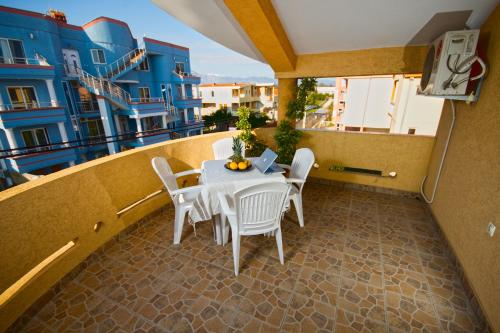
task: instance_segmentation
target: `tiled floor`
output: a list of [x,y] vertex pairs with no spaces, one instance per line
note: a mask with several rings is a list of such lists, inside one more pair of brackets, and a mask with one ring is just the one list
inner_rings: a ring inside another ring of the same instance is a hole
[[161,216],[138,227],[120,241],[109,245],[102,255],[94,255],[89,266],[71,281],[24,326],[23,331],[62,332],[78,331],[99,332],[117,331],[126,332],[200,332],[249,331],[253,333],[278,331],[293,332],[481,332],[459,279],[433,224],[420,201],[384,194],[347,190],[325,185],[307,184],[304,193],[306,228],[299,228],[294,211],[289,212],[282,223],[285,246],[285,266],[279,264],[274,239],[258,236],[243,238],[239,278],[234,278],[231,246],[218,246],[213,242],[210,222],[199,225],[196,237],[188,224],[180,246],[172,246],[173,210],[169,209]]

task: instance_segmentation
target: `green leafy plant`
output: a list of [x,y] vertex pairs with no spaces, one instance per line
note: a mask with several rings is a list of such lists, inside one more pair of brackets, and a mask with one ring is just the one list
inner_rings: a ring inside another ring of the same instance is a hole
[[286,119],[281,121],[278,126],[274,137],[278,147],[278,162],[286,164],[291,164],[296,150],[296,146],[302,136],[302,132],[295,130],[295,120],[303,118],[306,111],[306,108],[308,97],[311,93],[315,92],[317,81],[315,78],[303,78],[298,86],[295,100],[289,102],[287,108]]
[[239,136],[244,142],[246,151],[246,156],[251,157],[260,156],[265,149],[266,149],[266,145],[262,141],[258,140],[254,133],[252,131],[252,125],[250,120],[252,113],[250,109],[246,107],[240,107],[237,112],[239,119],[236,125],[241,132]]

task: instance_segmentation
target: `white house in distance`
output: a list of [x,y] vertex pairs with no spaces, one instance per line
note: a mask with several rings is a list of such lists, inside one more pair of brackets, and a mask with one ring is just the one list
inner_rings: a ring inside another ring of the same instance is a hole
[[335,123],[336,130],[426,135],[435,135],[443,107],[444,99],[417,95],[416,91],[420,81],[420,76],[402,75],[391,75],[389,76],[359,77],[340,78],[337,82],[337,90],[340,83],[340,91],[345,91],[345,96],[336,96],[336,101],[332,117]]
[[245,106],[253,110],[263,112],[271,112],[277,108],[277,87],[272,83],[257,84],[245,83],[212,83],[199,85],[198,97],[202,99],[202,114],[204,115],[212,113],[221,108],[226,108],[235,115],[239,106]]

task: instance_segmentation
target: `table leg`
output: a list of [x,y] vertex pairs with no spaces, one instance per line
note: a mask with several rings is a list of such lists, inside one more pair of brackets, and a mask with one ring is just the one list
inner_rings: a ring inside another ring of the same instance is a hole
[[218,214],[214,216],[214,239],[217,243],[218,245],[222,245],[222,236],[221,223],[221,219],[219,214]]

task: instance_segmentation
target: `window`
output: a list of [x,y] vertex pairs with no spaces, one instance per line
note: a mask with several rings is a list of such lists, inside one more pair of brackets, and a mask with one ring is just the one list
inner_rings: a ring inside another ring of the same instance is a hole
[[139,95],[140,102],[145,102],[149,101],[150,97],[150,91],[149,87],[138,87]]
[[149,64],[148,59],[146,56],[143,61],[140,63],[138,67],[136,67],[136,70],[141,71],[149,71]]
[[8,87],[8,92],[11,103],[13,109],[25,109],[34,108],[38,107],[38,102],[35,91],[34,87]]
[[104,131],[102,123],[103,122],[99,119],[94,119],[90,120],[82,121],[82,125],[86,125],[87,129],[87,137],[89,138],[93,138],[100,137],[104,135]]
[[152,130],[161,129],[162,127],[162,117],[160,116],[156,116],[152,117],[147,117],[142,119],[143,121],[144,127],[143,125],[144,130]]
[[176,85],[177,92],[177,96],[182,99],[183,98],[184,98],[183,92],[182,90],[182,86],[180,85]]
[[239,95],[239,90],[237,89],[233,89],[232,92],[232,97],[238,97]]
[[211,91],[211,97],[214,97],[214,91]]
[[91,49],[91,53],[93,62],[95,64],[106,64],[105,53],[104,55],[104,50],[100,49]]
[[25,147],[34,147],[36,151],[41,151],[50,149],[47,147],[36,147],[43,145],[48,145],[49,143],[47,132],[45,128],[34,128],[36,129],[22,130],[21,134],[25,144]]
[[409,136],[410,135],[414,135],[416,133],[416,129],[414,128],[409,128],[408,131]]
[[184,74],[185,72],[184,63],[182,62],[176,62],[175,67],[175,72],[179,74]]
[[18,40],[10,39],[0,39],[0,63],[13,64],[26,64],[27,62],[22,41]]

